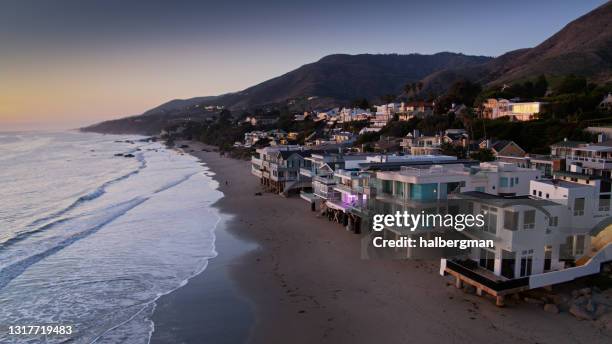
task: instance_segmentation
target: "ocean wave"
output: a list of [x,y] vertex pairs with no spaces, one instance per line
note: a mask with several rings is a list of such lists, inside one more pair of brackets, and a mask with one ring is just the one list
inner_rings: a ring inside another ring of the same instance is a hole
[[[23,273],[27,268],[45,258],[96,232],[105,226],[144,202],[149,198],[136,198],[131,200],[115,205],[110,208],[105,210],[104,215],[100,221],[77,233],[71,235],[49,248],[4,267],[0,268],[0,289],[4,288],[9,282]],[[49,228],[53,227],[59,223],[66,223],[72,220],[77,220],[80,218],[73,218],[69,219],[64,219],[53,224]]]
[[105,194],[108,187],[114,184],[137,174],[147,166],[146,160],[141,152],[135,156],[140,163],[137,168],[121,176],[108,180],[92,191],[78,198],[65,208],[43,217],[35,220],[26,226],[26,230],[17,232],[14,236],[1,243],[0,244],[0,249],[13,245],[27,238],[32,235],[39,233],[58,223],[65,221],[67,219],[57,219],[60,217],[73,210],[84,203],[98,198]]

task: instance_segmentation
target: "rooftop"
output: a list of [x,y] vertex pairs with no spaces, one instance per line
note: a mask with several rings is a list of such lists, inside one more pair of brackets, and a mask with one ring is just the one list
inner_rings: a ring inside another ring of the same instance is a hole
[[551,180],[547,180],[541,179],[543,180],[534,181],[536,182],[543,183],[549,185],[551,185],[564,188],[590,188],[594,186],[592,185],[588,185],[572,182],[562,180],[558,179]]

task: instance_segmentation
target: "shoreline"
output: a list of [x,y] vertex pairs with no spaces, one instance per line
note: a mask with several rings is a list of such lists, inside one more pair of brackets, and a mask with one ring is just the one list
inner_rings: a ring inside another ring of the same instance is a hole
[[[611,335],[598,329],[595,323],[578,321],[566,313],[556,315],[544,312],[535,305],[521,303],[500,309],[490,299],[476,296],[454,288],[453,284],[439,275],[436,262],[418,261],[365,260],[360,257],[360,238],[310,211],[307,203],[298,198],[286,198],[270,193],[254,196],[260,189],[257,179],[250,174],[250,162],[221,157],[217,153],[201,151],[206,146],[196,142],[186,142],[190,154],[200,158],[214,173],[224,197],[213,205],[223,214],[234,214],[224,230],[234,237],[259,245],[254,249],[245,251],[223,267],[227,276],[237,287],[237,294],[248,306],[253,315],[245,339],[252,343],[287,342],[307,343],[320,342],[339,343],[404,342],[418,341],[428,343],[446,342],[451,336],[458,343],[496,340],[503,343],[518,342],[593,343],[608,342]],[[163,323],[158,323],[163,313],[173,311],[186,321],[193,315],[184,312],[186,305],[206,297],[199,287],[213,282],[208,267],[203,273],[190,280],[187,285],[171,294],[184,294],[175,301],[169,296],[164,308],[158,306],[153,317],[156,327],[153,337],[169,331]],[[193,338],[207,339],[194,333]],[[210,266],[215,265],[215,259],[210,261]],[[199,330],[207,326],[202,322]],[[241,312],[236,308],[234,316]]]

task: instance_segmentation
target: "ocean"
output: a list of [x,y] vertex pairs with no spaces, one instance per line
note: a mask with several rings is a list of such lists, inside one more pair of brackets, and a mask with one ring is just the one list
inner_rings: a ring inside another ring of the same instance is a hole
[[[142,137],[63,132],[59,133],[0,133],[0,343],[58,343],[68,340],[72,343],[148,343],[154,327],[151,317],[158,298],[175,290],[206,269],[209,260],[215,257],[215,229],[223,218],[211,205],[222,197],[212,173],[194,157],[167,149],[161,143],[141,141]],[[12,335],[6,330],[10,326],[25,326],[29,325],[68,325],[73,327],[72,336]],[[116,156],[130,153],[133,157]]]

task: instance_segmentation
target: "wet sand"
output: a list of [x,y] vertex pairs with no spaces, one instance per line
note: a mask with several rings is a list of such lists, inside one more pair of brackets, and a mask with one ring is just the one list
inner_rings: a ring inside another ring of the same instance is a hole
[[[298,198],[288,198],[268,193],[255,197],[260,190],[257,178],[251,175],[249,162],[220,157],[218,153],[202,151],[203,145],[189,142],[192,154],[202,159],[215,173],[225,197],[215,205],[225,214],[235,215],[226,225],[227,231],[236,237],[257,244],[256,248],[246,250],[242,254],[219,267],[229,276],[228,287],[235,302],[225,305],[206,294],[207,285],[216,283],[209,269],[190,281],[186,286],[160,299],[154,318],[156,329],[153,342],[182,342],[159,339],[171,337],[171,333],[189,332],[188,338],[200,338],[199,342],[230,342],[207,334],[240,333],[231,340],[259,343],[402,343],[410,342],[433,343],[474,343],[494,341],[504,343],[610,343],[610,333],[599,330],[593,322],[579,321],[566,313],[549,315],[536,305],[508,302],[508,307],[498,309],[491,298],[477,296],[454,288],[451,280],[438,275],[438,262],[417,261],[365,260],[360,258],[361,245],[358,236],[310,211],[308,203]],[[211,324],[197,318],[198,314],[209,313],[207,302],[212,302],[212,312],[226,313],[228,321]],[[248,322],[248,334],[243,328]],[[215,264],[214,258],[209,268]]]

